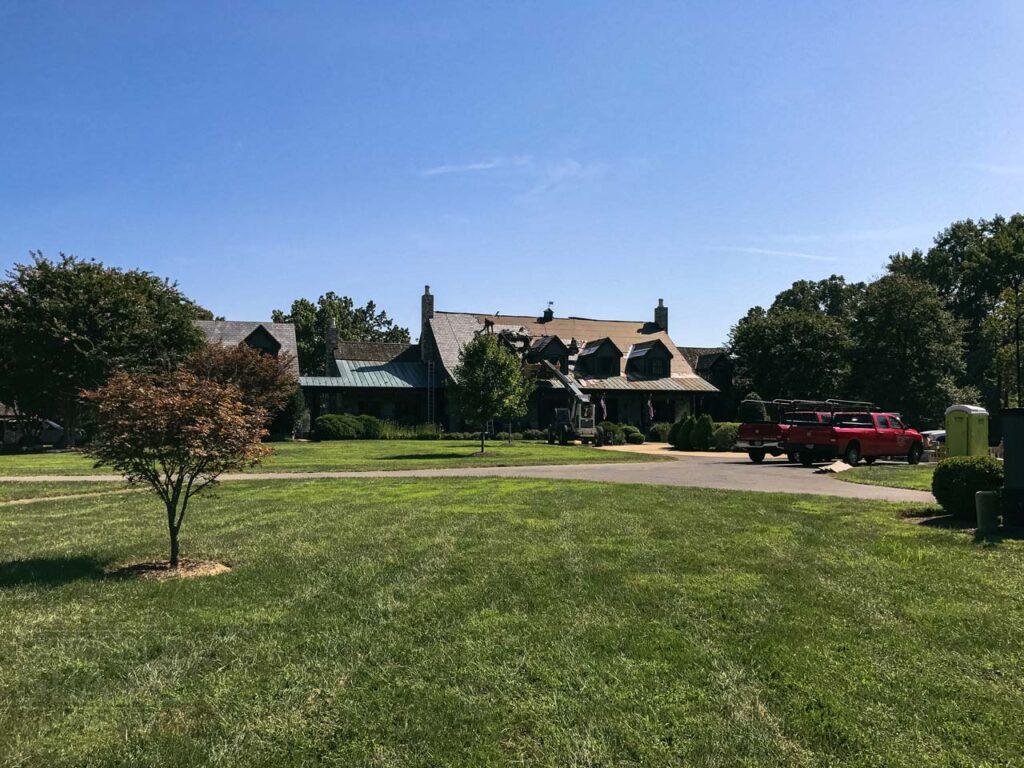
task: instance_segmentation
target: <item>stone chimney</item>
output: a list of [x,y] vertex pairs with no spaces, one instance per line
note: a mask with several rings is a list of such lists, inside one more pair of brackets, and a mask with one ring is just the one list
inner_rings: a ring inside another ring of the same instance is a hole
[[548,323],[554,319],[554,314],[553,309],[550,301],[548,307],[544,311],[542,317],[542,322]]
[[324,350],[326,365],[325,375],[330,376],[335,375],[334,371],[335,361],[335,352],[338,341],[338,331],[336,322],[334,318],[329,318],[325,336],[325,348]]
[[430,292],[430,285],[425,285],[423,294],[421,298],[421,329],[419,340],[421,359],[426,363],[431,357],[431,351],[429,348],[429,339],[433,337],[427,333],[429,326],[429,321],[434,317],[434,297]]
[[654,324],[663,331],[668,331],[668,309],[664,304],[663,299],[659,298],[658,301],[658,305],[655,309],[654,316]]

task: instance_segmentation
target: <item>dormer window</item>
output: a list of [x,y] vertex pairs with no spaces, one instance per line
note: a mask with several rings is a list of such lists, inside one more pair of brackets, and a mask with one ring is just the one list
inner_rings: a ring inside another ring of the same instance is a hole
[[630,350],[627,360],[627,373],[654,378],[663,378],[669,376],[672,354],[660,339],[634,345]]
[[576,368],[580,374],[601,377],[620,376],[622,354],[618,347],[608,338],[601,338],[585,344],[578,354]]

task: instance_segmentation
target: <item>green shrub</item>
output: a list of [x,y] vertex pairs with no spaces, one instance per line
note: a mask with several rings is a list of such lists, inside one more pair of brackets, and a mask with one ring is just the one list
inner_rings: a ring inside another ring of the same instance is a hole
[[[506,430],[506,432],[500,432],[495,435],[496,439],[504,441],[509,441],[509,434]],[[511,436],[512,441],[523,440],[523,433],[517,432],[513,432]],[[480,437],[477,435],[477,439]]]
[[739,404],[737,413],[740,421],[745,423],[758,422],[764,422],[768,420],[766,408],[757,392],[751,392],[744,401]]
[[738,436],[739,424],[731,422],[722,422],[715,425],[712,435],[712,447],[717,451],[729,451],[733,449]]
[[322,441],[358,439],[362,433],[362,424],[356,417],[346,414],[327,414],[317,418],[314,423],[313,434],[315,440]]
[[631,424],[624,424],[620,425],[624,432],[627,436],[631,434],[642,434],[640,430],[635,426]]
[[692,434],[696,424],[696,420],[691,416],[687,416],[678,423],[675,438],[672,442],[673,447],[677,450],[687,451],[692,450]]
[[383,430],[382,422],[377,418],[371,415],[361,415],[357,417],[361,425],[361,438],[376,440],[381,438]]
[[546,440],[548,434],[544,431],[539,429],[526,429],[523,433],[523,439],[532,441],[541,440]]
[[692,431],[690,440],[693,451],[705,451],[710,450],[712,434],[714,429],[714,423],[709,414],[702,414],[696,421]]
[[648,439],[654,442],[669,442],[669,434],[673,426],[671,423],[659,422],[651,425],[648,432]]
[[627,444],[639,445],[645,443],[645,438],[643,434],[638,431],[627,433],[625,434]]
[[609,421],[603,421],[597,425],[603,432],[605,444],[612,445],[624,445],[626,442],[625,433],[620,425]]
[[955,457],[944,459],[938,463],[933,476],[932,491],[937,501],[946,512],[964,521],[974,520],[976,515],[975,492],[997,490],[1003,485],[1003,466],[997,459],[987,457]]

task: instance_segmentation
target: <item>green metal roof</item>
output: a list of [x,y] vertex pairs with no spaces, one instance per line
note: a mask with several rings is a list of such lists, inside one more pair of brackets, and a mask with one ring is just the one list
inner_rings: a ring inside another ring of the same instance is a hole
[[[306,387],[337,388],[365,388],[400,389],[427,388],[426,364],[419,362],[396,362],[341,360],[336,360],[338,376],[300,377],[300,385]],[[435,386],[441,386],[440,376],[435,374]]]

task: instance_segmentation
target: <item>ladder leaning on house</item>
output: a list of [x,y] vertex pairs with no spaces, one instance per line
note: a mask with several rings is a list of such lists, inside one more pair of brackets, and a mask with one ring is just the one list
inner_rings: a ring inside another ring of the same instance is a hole
[[427,398],[426,409],[426,422],[430,424],[436,424],[435,383],[434,385],[435,365],[433,361],[426,362],[426,394]]

